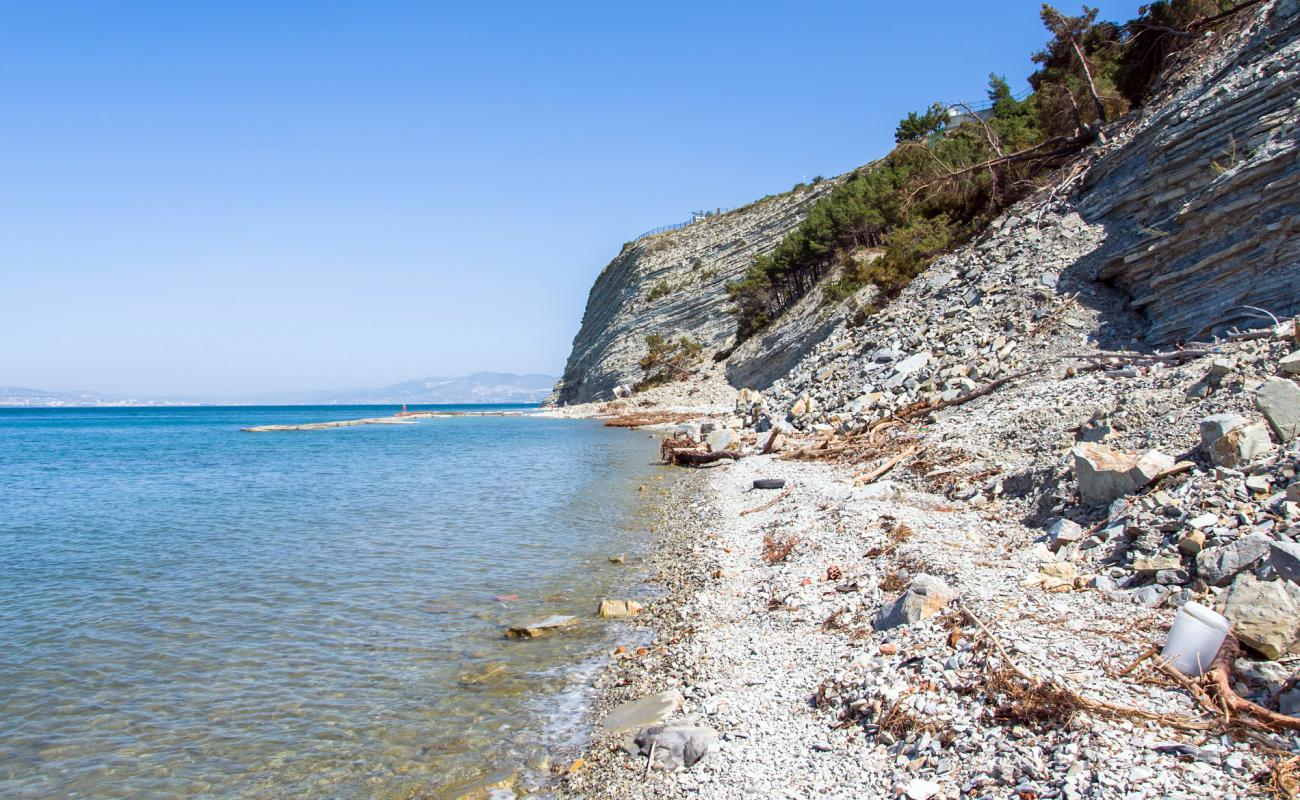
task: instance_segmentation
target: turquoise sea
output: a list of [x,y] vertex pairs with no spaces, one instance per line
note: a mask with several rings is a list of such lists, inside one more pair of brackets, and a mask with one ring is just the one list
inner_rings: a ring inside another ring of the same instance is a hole
[[[240,427],[377,416],[395,410],[368,406],[0,410],[0,798],[440,797],[451,784],[539,763],[544,753],[581,735],[582,690],[606,649],[637,635],[626,623],[601,623],[592,616],[600,596],[644,596],[636,561],[650,540],[647,483],[660,479],[652,437],[590,422],[518,416],[421,419],[417,424],[351,427],[309,432],[244,433]],[[522,643],[502,638],[509,623],[552,612],[579,615],[584,623],[572,633]],[[627,553],[629,565],[611,564],[614,553]]]

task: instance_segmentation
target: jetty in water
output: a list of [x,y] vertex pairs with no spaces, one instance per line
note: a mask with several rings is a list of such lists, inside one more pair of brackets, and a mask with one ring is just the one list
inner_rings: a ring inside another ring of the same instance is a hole
[[417,420],[425,418],[509,416],[524,416],[523,411],[434,411],[420,412],[401,412],[390,416],[296,424],[254,426],[240,429],[246,432],[307,431],[366,425],[393,425],[414,424]]

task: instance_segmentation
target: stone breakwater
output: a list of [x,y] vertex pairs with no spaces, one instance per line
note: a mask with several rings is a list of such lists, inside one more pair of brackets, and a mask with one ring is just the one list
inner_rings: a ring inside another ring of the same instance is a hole
[[438,412],[413,412],[401,413],[389,416],[309,423],[266,425],[246,427],[240,430],[248,432],[309,431],[369,425],[394,425],[413,424],[421,419],[427,419],[471,416],[480,417],[523,416],[524,412],[512,411],[498,411],[494,412],[482,411],[440,411]]

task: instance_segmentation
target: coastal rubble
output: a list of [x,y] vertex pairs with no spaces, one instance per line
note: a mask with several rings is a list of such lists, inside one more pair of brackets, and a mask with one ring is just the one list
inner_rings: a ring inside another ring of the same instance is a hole
[[[731,459],[700,463],[666,511],[669,521],[653,563],[666,594],[636,618],[656,639],[642,656],[615,658],[597,681],[601,709],[654,692],[677,691],[684,703],[662,724],[716,729],[716,750],[695,764],[647,770],[647,750],[597,732],[584,769],[562,778],[562,796],[632,798],[812,796],[1090,798],[1242,798],[1295,785],[1300,765],[1300,657],[1300,321],[1295,319],[1293,236],[1269,227],[1252,246],[1284,265],[1244,290],[1279,300],[1268,312],[1226,306],[1250,262],[1229,259],[1231,217],[1211,208],[1252,197],[1254,179],[1293,181],[1297,128],[1273,111],[1300,57],[1294,1],[1262,4],[1224,50],[1190,63],[1163,103],[1114,128],[1082,166],[1098,171],[1071,190],[1071,179],[1006,211],[979,239],[941,258],[860,325],[841,318],[775,382],[725,395],[712,376],[695,406],[687,383],[572,413],[631,414],[657,408],[677,414],[668,452],[700,453],[710,431],[726,431]],[[1192,600],[1225,614],[1233,630],[1212,669],[1196,681],[1169,672],[1157,658],[1176,610]],[[1174,171],[1143,189],[1142,158],[1189,165],[1214,144],[1196,139],[1215,113],[1227,131],[1258,124],[1260,151],[1218,175]],[[1178,229],[1167,237],[1140,231],[1116,216],[1138,201],[1165,210],[1184,200],[1204,217],[1177,212]],[[754,480],[775,478],[791,487],[774,502],[753,493]],[[1204,258],[1208,279],[1179,281],[1174,271]],[[1272,214],[1289,201],[1276,193],[1259,207]],[[765,454],[763,441],[778,434],[784,450]],[[1194,114],[1170,123],[1183,101]]]

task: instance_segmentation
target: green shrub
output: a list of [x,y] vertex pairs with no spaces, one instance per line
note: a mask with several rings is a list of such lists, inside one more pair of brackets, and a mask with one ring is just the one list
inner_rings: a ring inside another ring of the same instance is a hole
[[[1145,99],[1166,57],[1195,38],[1182,32],[1231,6],[1231,0],[1160,0],[1143,7],[1141,17],[1123,25],[1097,21],[1097,10],[1085,7],[1079,16],[1068,16],[1045,4],[1040,16],[1052,38],[1033,57],[1036,69],[1029,79],[1033,92],[1024,100],[1016,100],[1006,79],[990,74],[988,94],[992,112],[985,121],[949,127],[946,110],[940,103],[910,114],[896,126],[896,148],[882,160],[856,171],[813,205],[806,218],[768,254],[756,257],[744,277],[727,285],[737,318],[739,342],[763,329],[839,267],[837,280],[824,286],[826,300],[841,301],[868,284],[877,285],[886,299],[900,291],[938,255],[970,239],[998,213],[1036,188],[1038,182],[1088,142],[1101,116],[1109,121]],[[861,264],[851,256],[861,247],[883,248],[882,257]],[[999,162],[1000,156],[1026,151],[1040,144],[1045,146],[1031,157]],[[1091,97],[1095,86],[1100,103]]]
[[650,291],[647,298],[648,302],[652,302],[671,293],[675,288],[665,280],[661,280],[653,286]]
[[645,375],[633,388],[638,391],[654,386],[661,385],[686,378],[691,374],[691,370],[699,361],[703,348],[701,343],[687,336],[683,336],[677,339],[669,339],[658,333],[651,333],[646,336],[647,354],[638,362]]

